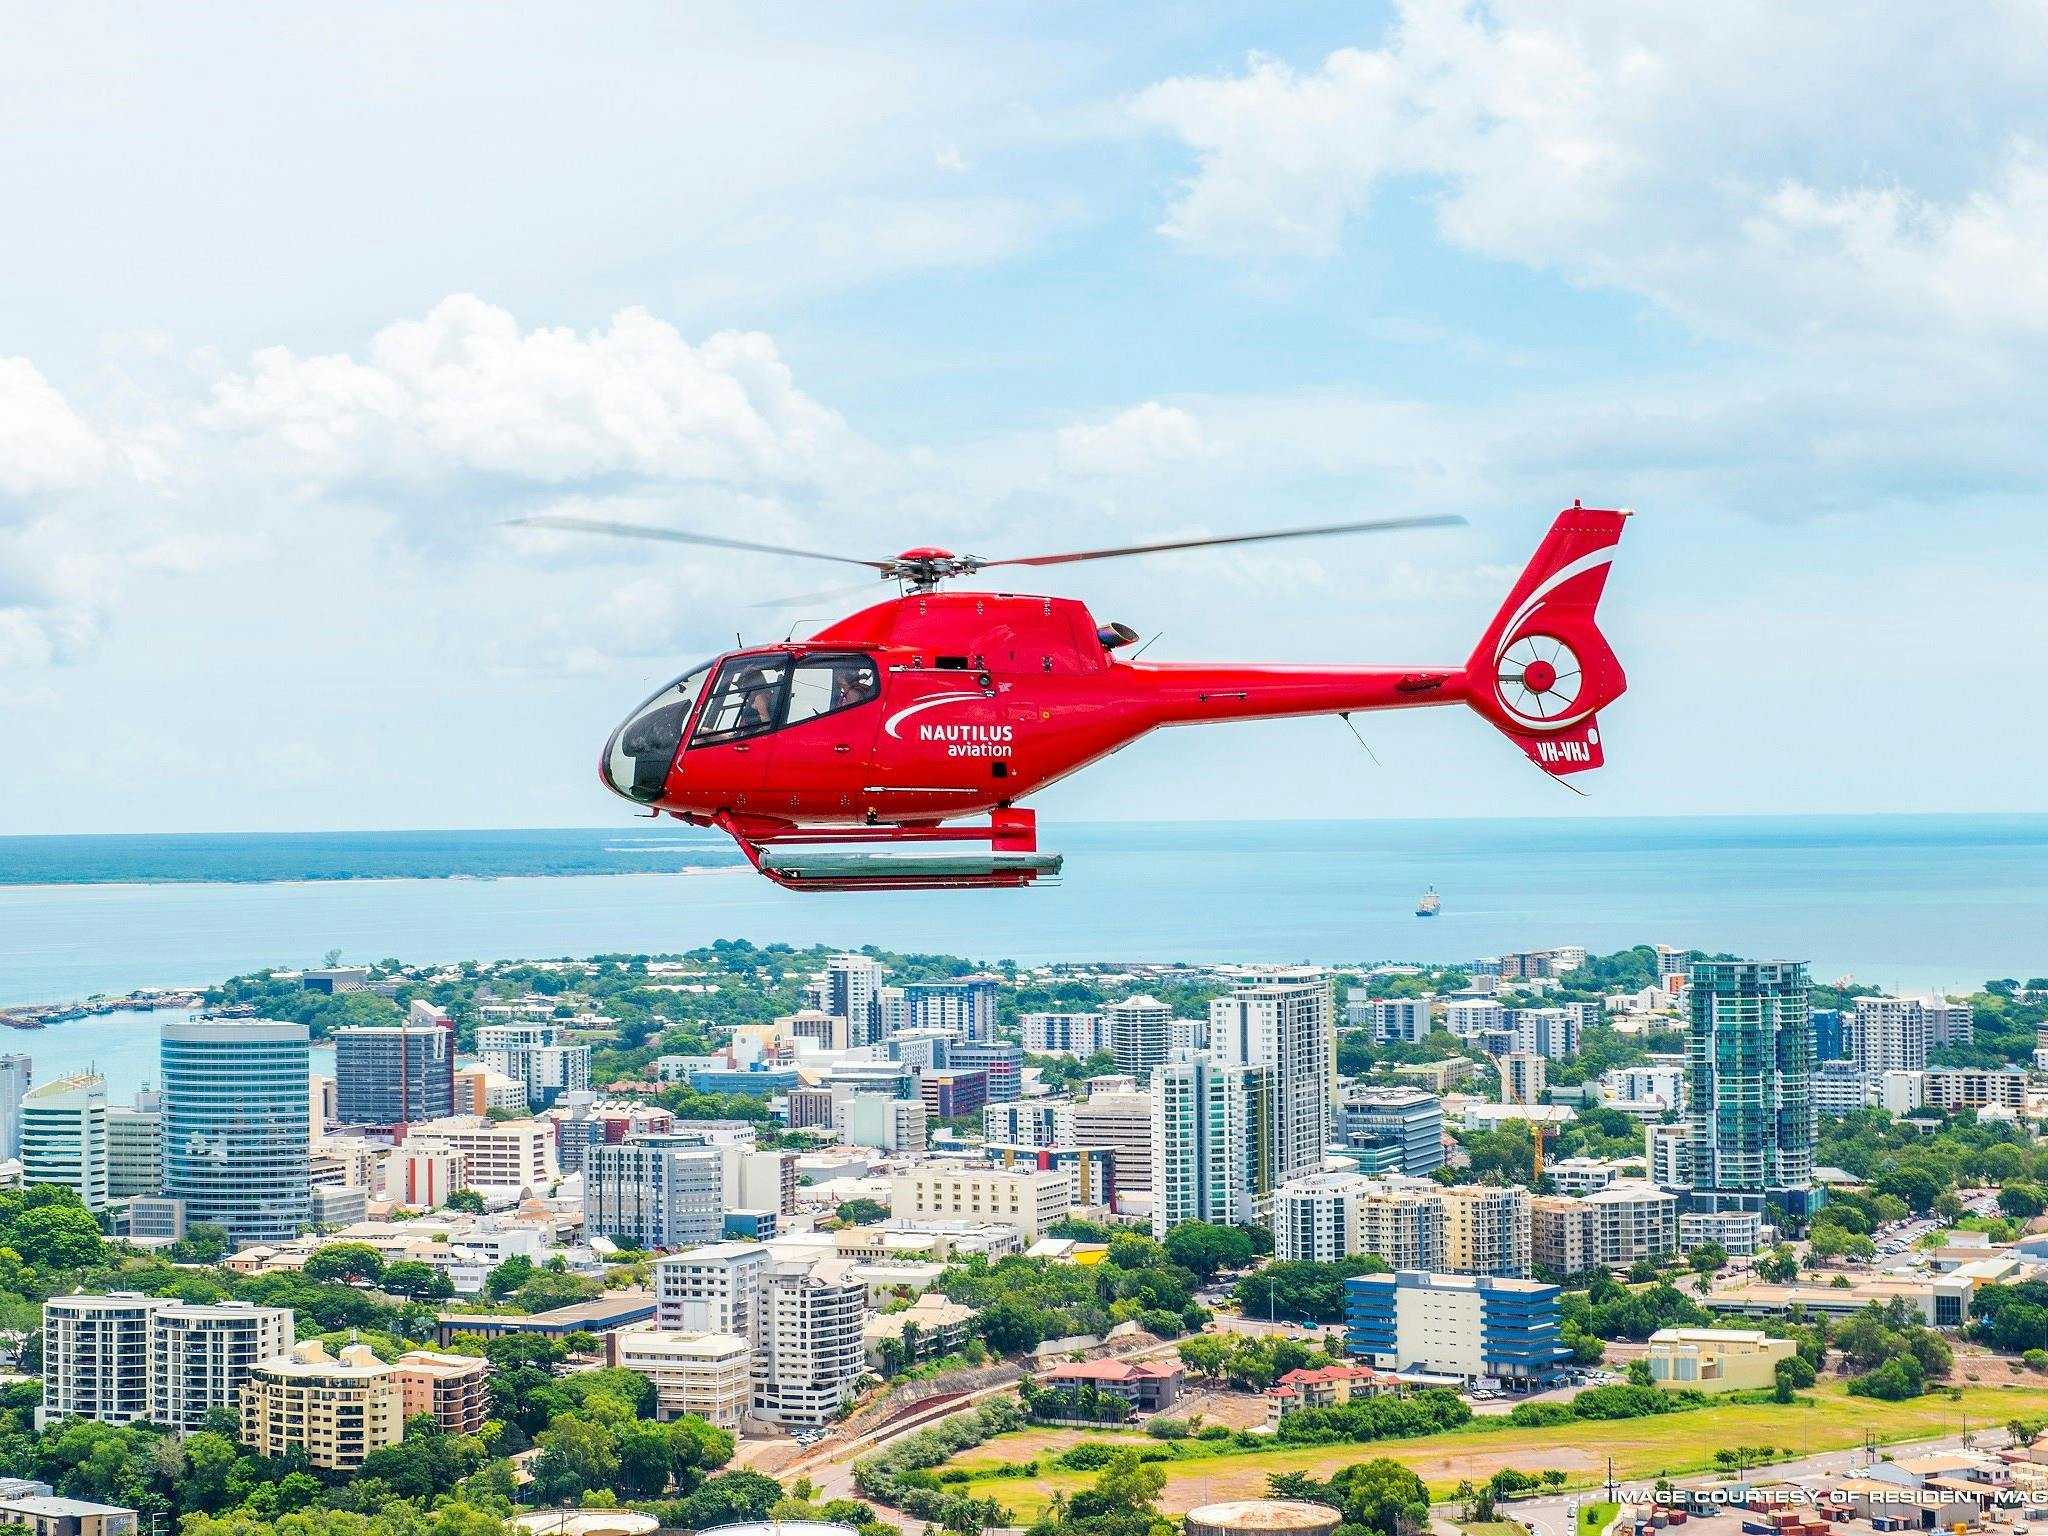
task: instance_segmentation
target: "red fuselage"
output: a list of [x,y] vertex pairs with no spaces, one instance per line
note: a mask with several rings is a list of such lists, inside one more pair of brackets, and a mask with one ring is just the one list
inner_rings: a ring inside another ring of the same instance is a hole
[[[1075,599],[954,591],[907,595],[868,608],[799,643],[732,652],[649,701],[606,745],[604,782],[637,803],[701,822],[723,817],[758,826],[822,827],[929,823],[1002,809],[1161,726],[1465,703],[1469,686],[1462,666],[1286,666],[1150,663],[1121,660],[1084,605]],[[667,700],[668,726],[633,734]],[[734,702],[733,689],[750,679],[755,695]]]

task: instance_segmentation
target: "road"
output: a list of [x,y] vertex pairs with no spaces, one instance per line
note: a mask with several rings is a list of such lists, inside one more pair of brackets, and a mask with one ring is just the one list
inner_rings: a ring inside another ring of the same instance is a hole
[[[853,1465],[858,1461],[881,1452],[899,1440],[940,1420],[993,1398],[1016,1392],[1015,1381],[996,1384],[967,1394],[947,1394],[916,1406],[902,1417],[848,1440],[833,1436],[808,1449],[774,1475],[787,1486],[800,1477],[808,1477],[817,1489],[817,1502],[857,1497],[853,1484]],[[1175,1343],[1154,1341],[1136,1349],[1104,1351],[1103,1359],[1142,1360],[1176,1355]],[[911,1522],[885,1506],[875,1505],[877,1518],[905,1530],[922,1529],[926,1521]]]

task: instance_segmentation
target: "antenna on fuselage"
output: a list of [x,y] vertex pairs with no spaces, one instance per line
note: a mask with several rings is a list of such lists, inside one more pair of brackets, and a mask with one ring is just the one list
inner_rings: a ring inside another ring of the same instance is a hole
[[1356,725],[1351,712],[1342,710],[1339,715],[1376,768],[1381,766],[1375,754]]

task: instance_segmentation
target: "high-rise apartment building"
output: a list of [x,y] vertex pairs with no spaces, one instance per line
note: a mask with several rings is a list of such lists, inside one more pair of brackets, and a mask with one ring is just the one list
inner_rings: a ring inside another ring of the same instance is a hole
[[297,1450],[314,1467],[332,1471],[354,1471],[374,1451],[398,1443],[402,1436],[402,1399],[393,1366],[380,1361],[366,1344],[347,1345],[335,1358],[318,1339],[300,1342],[285,1355],[257,1364],[241,1392],[241,1441],[259,1456],[281,1460]]
[[1068,1055],[1083,1060],[1111,1047],[1106,1021],[1100,1013],[1063,1013],[1040,1012],[1021,1015],[1019,1019],[1020,1041],[1026,1053]]
[[759,1339],[760,1299],[770,1265],[770,1250],[759,1243],[719,1242],[658,1259],[653,1264],[656,1305],[655,1327],[668,1331],[738,1335],[752,1343]]
[[76,1417],[114,1425],[143,1421],[150,1417],[151,1318],[172,1301],[131,1293],[50,1298],[43,1306],[43,1395],[37,1414],[38,1425]]
[[880,962],[866,955],[848,953],[828,957],[820,997],[822,1011],[847,1020],[849,1044],[863,1047],[887,1037],[890,1032],[884,1029],[880,996],[883,972]]
[[1373,1040],[1377,1043],[1419,1043],[1426,1039],[1432,1028],[1430,1002],[1421,998],[1384,998],[1371,1001],[1367,1011]]
[[19,1054],[0,1055],[0,1159],[21,1159],[20,1103],[33,1084],[33,1066],[30,1056]]
[[235,1243],[272,1242],[293,1236],[309,1223],[309,1040],[305,1025],[271,1021],[193,1019],[165,1023],[160,1034],[166,1195],[183,1200],[188,1222],[220,1224]]
[[866,1288],[862,1281],[848,1277],[849,1261],[830,1259],[814,1263],[772,1264],[762,1289],[758,1338],[752,1364],[753,1412],[760,1418],[785,1425],[822,1427],[832,1422],[849,1399],[865,1368],[862,1329],[866,1314]]
[[1517,1186],[1456,1185],[1443,1188],[1446,1214],[1446,1271],[1459,1274],[1515,1277],[1528,1274],[1531,1262],[1530,1191]]
[[1642,1260],[1662,1260],[1678,1252],[1678,1199],[1675,1195],[1641,1179],[1618,1180],[1584,1197],[1583,1203],[1594,1211],[1596,1224],[1596,1255],[1600,1265],[1623,1268]]
[[589,1090],[591,1047],[586,1044],[563,1044],[559,1027],[549,1023],[514,1023],[479,1026],[476,1038],[479,1057],[487,1068],[511,1078],[525,1086],[527,1108],[537,1111],[551,1107],[562,1094]]
[[1168,1005],[1149,995],[1138,995],[1109,1004],[1102,1011],[1103,1024],[1108,1038],[1107,1047],[1113,1056],[1116,1070],[1135,1079],[1141,1086],[1147,1082],[1152,1069],[1165,1063],[1171,1051],[1172,1012]]
[[1445,1028],[1451,1033],[1462,1038],[1471,1038],[1489,1030],[1507,1028],[1507,1011],[1501,1003],[1485,999],[1450,1000],[1445,1006],[1444,1017]]
[[1275,1258],[1282,1261],[1332,1262],[1362,1254],[1377,1255],[1395,1269],[1443,1269],[1445,1262],[1445,1204],[1434,1184],[1387,1183],[1348,1173],[1321,1173],[1285,1184],[1276,1192],[1274,1211]]
[[1082,1148],[1107,1148],[1113,1153],[1115,1179],[1120,1201],[1127,1201],[1134,1196],[1150,1196],[1154,1190],[1154,1169],[1152,1097],[1147,1093],[1122,1091],[1096,1093],[1073,1106],[1072,1144]]
[[1579,1198],[1560,1195],[1536,1195],[1531,1198],[1532,1261],[1537,1270],[1559,1281],[1586,1274],[1599,1266],[1599,1223],[1596,1211]]
[[1073,1145],[1075,1105],[1066,1102],[1042,1101],[1030,1103],[991,1104],[983,1110],[983,1137],[985,1143],[1021,1147],[1047,1147]]
[[393,1376],[399,1389],[402,1421],[430,1414],[445,1434],[475,1434],[490,1419],[489,1362],[479,1357],[413,1349],[400,1355],[394,1364]]
[[1870,1074],[1892,1071],[1924,1071],[1932,1041],[1931,1023],[1921,1000],[1911,998],[1859,997],[1853,1000],[1850,1017],[1845,1023],[1851,1059],[1860,1072]]
[[1321,1170],[1329,1138],[1335,1037],[1329,981],[1317,980],[1256,982],[1235,987],[1230,994],[1210,1001],[1210,1052],[1221,1063],[1266,1071],[1271,1110],[1260,1158],[1271,1166],[1268,1187]]
[[1698,961],[1692,966],[1687,1064],[1688,1123],[1691,1129],[1691,1201],[1702,1212],[1759,1211],[1774,1202],[1793,1214],[1805,1214],[1817,1204],[1813,1175],[1818,1116],[1813,1091],[1815,1063],[1805,964],[1781,961]]
[[990,1041],[996,1038],[999,1016],[1000,979],[992,976],[969,976],[941,982],[912,983],[903,988],[907,1004],[908,1026],[914,1029],[945,1029],[957,1031],[963,1041]]
[[1513,1010],[1508,1013],[1509,1026],[1513,1030],[1515,1050],[1536,1055],[1548,1060],[1557,1060],[1577,1054],[1582,1014],[1577,1007],[1545,1007]]
[[1161,1237],[1174,1226],[1189,1220],[1231,1225],[1252,1223],[1263,1217],[1275,1187],[1272,1074],[1263,1066],[1220,1063],[1207,1053],[1154,1068],[1149,1096],[1151,1120],[1153,1233]]
[[1646,1159],[1650,1181],[1668,1190],[1685,1190],[1691,1187],[1692,1128],[1682,1121],[1675,1124],[1652,1124],[1645,1127]]
[[433,1023],[408,1023],[392,1026],[350,1026],[332,1032],[336,1052],[337,1118],[344,1125],[383,1129],[444,1117],[454,1113],[453,1077],[455,1038],[453,1030]]
[[294,1321],[291,1309],[231,1300],[213,1304],[168,1304],[155,1311],[150,1323],[149,1416],[152,1422],[186,1433],[201,1428],[209,1409],[237,1410],[243,1387],[258,1364],[284,1354],[294,1342]]
[[76,1191],[88,1210],[97,1212],[108,1204],[107,1101],[105,1079],[97,1074],[75,1074],[29,1089],[20,1104],[23,1182],[62,1185]]
[[1352,1085],[1342,1090],[1337,1112],[1337,1137],[1348,1152],[1357,1155],[1363,1172],[1425,1177],[1445,1164],[1442,1099],[1419,1088]]
[[1499,1058],[1502,1077],[1502,1103],[1534,1106],[1542,1102],[1547,1079],[1546,1058],[1531,1052],[1512,1051]]

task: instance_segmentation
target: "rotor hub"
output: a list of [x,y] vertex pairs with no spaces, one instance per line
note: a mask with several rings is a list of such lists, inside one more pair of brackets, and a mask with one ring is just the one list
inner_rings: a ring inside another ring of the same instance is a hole
[[1552,662],[1539,659],[1530,661],[1523,670],[1522,678],[1523,686],[1533,693],[1540,694],[1548,693],[1555,686],[1558,676],[1556,667]]

